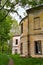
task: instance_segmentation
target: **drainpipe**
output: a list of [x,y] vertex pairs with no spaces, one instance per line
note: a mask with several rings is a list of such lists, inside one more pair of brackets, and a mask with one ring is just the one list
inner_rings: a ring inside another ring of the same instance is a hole
[[29,33],[29,12],[28,14],[28,56],[30,56],[30,44]]

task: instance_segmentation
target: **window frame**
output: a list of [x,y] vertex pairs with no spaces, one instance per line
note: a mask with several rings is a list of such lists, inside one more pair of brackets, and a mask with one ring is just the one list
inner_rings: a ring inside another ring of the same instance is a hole
[[[42,49],[41,44],[41,40],[37,40],[39,41],[33,41],[36,42],[37,42],[38,45],[40,45],[39,48],[38,47],[36,52],[36,43],[35,44],[35,54],[38,55],[36,54],[41,55],[42,55]],[[40,54],[39,52],[40,50]],[[39,43],[40,41],[40,44]]]
[[[41,28],[40,27],[40,17],[34,17],[34,30],[40,30]],[[35,23],[38,22],[39,24],[38,25]],[[39,20],[39,21],[35,21],[35,20]],[[36,24],[37,26],[36,28]]]

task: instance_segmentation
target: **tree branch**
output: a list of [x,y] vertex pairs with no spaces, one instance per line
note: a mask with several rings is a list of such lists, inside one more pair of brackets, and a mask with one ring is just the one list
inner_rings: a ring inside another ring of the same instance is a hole
[[6,17],[9,13],[10,12],[16,12],[18,16],[19,15],[20,16],[16,10],[10,9],[3,9],[7,11],[7,13],[1,21],[2,22]]
[[6,1],[3,6],[2,6],[0,10],[2,10],[8,1],[9,0],[6,0]]
[[[5,9],[4,7],[8,1],[9,0],[6,0],[6,1],[2,7],[0,9],[1,11],[3,9],[7,11],[7,13],[3,18],[1,21],[2,22],[6,17],[9,13],[10,12],[16,12],[17,14],[17,16],[18,14],[20,18],[20,16],[17,11],[12,9],[12,7],[9,9]],[[15,6],[17,4],[19,3],[17,3],[12,6]],[[12,4],[12,3],[11,2],[11,4]]]

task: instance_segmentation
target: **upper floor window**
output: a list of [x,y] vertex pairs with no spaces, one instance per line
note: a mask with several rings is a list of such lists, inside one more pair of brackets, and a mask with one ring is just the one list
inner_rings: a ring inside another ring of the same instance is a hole
[[16,46],[18,43],[18,39],[16,39]]
[[21,33],[23,33],[23,22],[21,25]]
[[36,30],[40,29],[40,17],[35,17],[34,20],[34,29]]

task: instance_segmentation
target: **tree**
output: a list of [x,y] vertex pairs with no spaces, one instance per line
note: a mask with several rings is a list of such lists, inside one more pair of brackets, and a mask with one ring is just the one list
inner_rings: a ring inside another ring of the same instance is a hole
[[[7,12],[8,10],[8,12],[5,17],[7,16],[9,12],[15,12],[19,15],[17,11],[14,10],[15,5],[19,3],[22,5],[20,6],[25,6],[27,4],[32,6],[33,7],[34,6],[43,4],[43,0],[5,0],[7,1],[3,0],[0,0],[0,10],[4,8],[5,4],[7,6],[5,7],[10,7],[10,10],[6,9]],[[2,3],[2,4],[1,5],[1,3]],[[4,18],[3,17],[3,19],[4,19]]]
[[[16,20],[12,20],[10,16],[8,16],[5,18],[3,19],[5,20],[2,20],[3,18],[6,14],[6,10],[2,9],[4,10],[0,10],[0,51],[2,52],[6,52],[7,51],[8,52],[9,51],[10,53],[11,49],[11,44],[8,44],[8,39],[9,41],[12,37],[12,35],[17,34],[19,34],[20,33],[19,26]],[[11,30],[13,29],[13,31],[11,33],[10,30]],[[12,28],[12,26],[13,26],[13,27]],[[5,50],[5,48],[6,48],[6,49]],[[9,50],[8,51],[8,49],[9,49]]]
[[[34,6],[39,4],[43,4],[43,0],[12,0],[14,1],[10,0],[6,0],[5,2],[5,0],[1,0],[3,4],[4,1],[4,5],[8,6],[13,7],[16,5],[14,4],[21,3],[23,5],[29,4],[30,5]],[[12,1],[12,2],[11,3],[11,1]]]
[[20,35],[20,27],[17,21],[16,20],[12,20],[13,22],[10,32],[10,33],[12,36],[16,35]]
[[5,42],[8,42],[6,41],[10,39],[10,35],[9,35],[12,23],[11,17],[9,16],[7,16],[2,22],[3,17],[6,15],[6,11],[4,10],[0,10],[0,45],[2,46],[2,50],[3,50],[3,46]]

